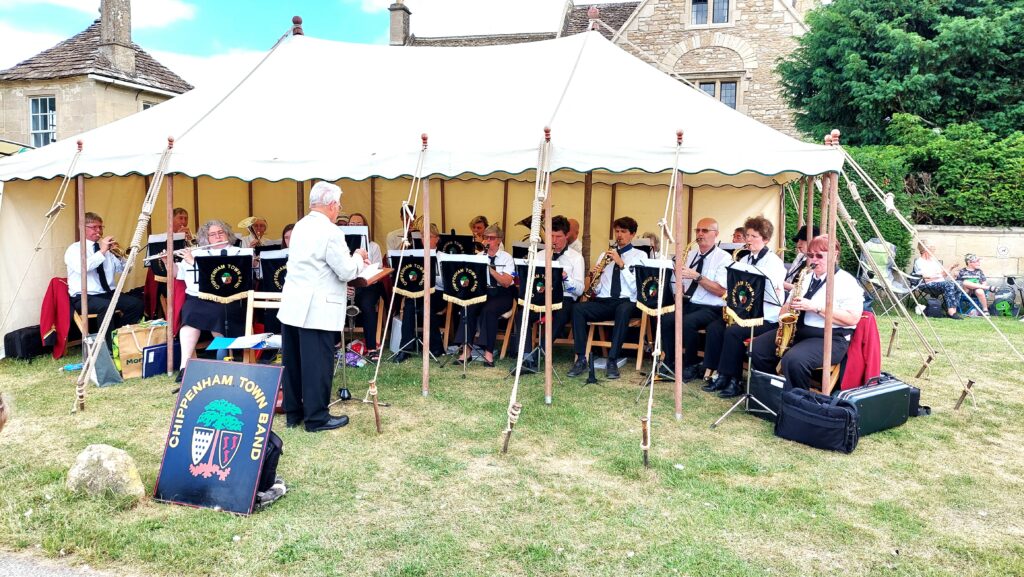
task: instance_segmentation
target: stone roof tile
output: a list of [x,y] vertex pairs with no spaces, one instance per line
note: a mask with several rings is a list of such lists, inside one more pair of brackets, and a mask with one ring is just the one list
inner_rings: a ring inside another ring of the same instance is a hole
[[[600,10],[599,19],[613,30],[618,31],[638,6],[640,2],[620,2],[622,3],[604,4],[595,5]],[[592,5],[587,4],[572,7],[567,13],[561,31],[562,37],[587,31],[590,21],[587,12]],[[601,26],[598,31],[610,39],[613,34]]]

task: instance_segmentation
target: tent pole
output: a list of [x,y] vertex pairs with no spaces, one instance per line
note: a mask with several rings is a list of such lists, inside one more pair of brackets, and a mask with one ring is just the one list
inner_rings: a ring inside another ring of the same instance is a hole
[[297,210],[296,217],[296,221],[301,219],[304,215],[303,198],[304,192],[304,188],[303,181],[297,179],[296,184],[296,206]]
[[[683,173],[678,171],[675,190],[673,224],[675,243],[674,279],[682,279],[682,272],[687,255],[682,252],[689,243],[690,233],[690,228],[687,224],[686,244],[681,239],[683,238],[682,231],[684,227],[682,207],[683,201]],[[674,392],[675,414],[676,420],[682,420],[682,394],[683,344],[680,332],[676,333],[674,340],[675,365],[672,369],[674,373]],[[677,332],[682,330],[683,323],[684,291],[678,289],[674,291],[675,320]],[[692,212],[692,188],[690,188],[690,201],[688,210]]]
[[443,234],[447,230],[446,223],[446,194],[445,179],[439,179],[440,191],[440,225],[439,232]]
[[171,374],[174,370],[174,341],[175,327],[174,304],[175,300],[174,243],[173,219],[174,207],[174,175],[170,175],[167,181],[166,201],[167,233],[165,244],[165,259],[167,306],[164,312],[167,322],[166,329],[167,373]]
[[199,176],[192,178],[193,186],[193,203],[195,223],[198,229],[198,224],[201,220],[199,214],[200,209],[199,198]]
[[[430,190],[429,186],[430,178],[423,179],[422,198],[422,212],[424,216],[421,234],[424,241],[423,259],[424,283],[422,333],[422,368],[421,387],[423,396],[427,397],[429,393],[429,373],[431,356],[430,351],[430,328],[432,320],[431,305],[431,290],[433,286],[430,250]],[[426,150],[427,142],[427,136],[423,134],[423,146]]]
[[250,179],[247,184],[248,204],[248,216],[255,216],[254,208],[253,187],[253,183]]
[[[544,355],[545,361],[545,404],[552,405],[552,386],[553,368],[552,364],[553,336],[552,294],[550,290],[545,290],[545,324],[544,331],[545,349],[548,353]],[[545,286],[552,287],[552,258],[553,248],[551,242],[552,210],[551,194],[549,189],[544,201],[545,257]]]
[[805,225],[804,214],[804,206],[806,202],[806,191],[807,193],[806,184],[806,177],[799,179],[799,189],[800,191],[799,202],[797,206],[797,228],[801,227]]
[[584,187],[584,209],[582,231],[582,248],[586,267],[590,266],[591,231],[590,233],[592,211],[593,171],[589,171],[585,174]]
[[502,228],[502,241],[504,242],[508,241],[507,237],[508,229],[507,216],[509,189],[509,180],[505,179],[503,183],[503,201],[501,226]]
[[83,344],[82,349],[83,357],[87,357],[87,339],[89,331],[88,306],[88,289],[86,269],[87,263],[85,217],[85,183],[83,175],[77,175],[76,180],[76,188],[78,231],[80,247],[80,268],[81,272],[80,301],[80,313],[85,334],[81,335]]
[[[838,261],[838,254],[835,249],[836,244],[836,232],[838,181],[838,172],[823,175],[822,206],[822,230],[827,232],[829,240],[827,251],[826,270],[824,336],[822,370],[822,393],[829,396],[833,387],[830,377],[830,370],[832,362],[831,350],[833,337],[832,332],[834,321],[833,317],[834,307],[835,267]],[[825,139],[825,145],[832,146],[838,144],[840,134],[838,130],[834,130]]]
[[[688,195],[687,210],[686,233],[686,245],[685,246],[692,242],[693,226],[694,225],[693,218],[694,192],[693,188],[688,186],[687,189]],[[680,212],[679,208],[680,206],[677,202],[676,210]]]
[[616,215],[617,183],[612,183],[611,187],[610,206],[610,210],[608,234],[606,238],[613,238],[614,222]]
[[807,212],[806,210],[808,229],[808,242],[813,236],[812,232],[814,221],[814,183],[815,177],[810,175],[807,179]]
[[786,233],[786,194],[785,185],[779,184],[779,198],[780,202],[779,215],[779,228],[780,232],[777,236],[777,244],[782,250],[784,255],[786,247],[786,239],[788,235]]

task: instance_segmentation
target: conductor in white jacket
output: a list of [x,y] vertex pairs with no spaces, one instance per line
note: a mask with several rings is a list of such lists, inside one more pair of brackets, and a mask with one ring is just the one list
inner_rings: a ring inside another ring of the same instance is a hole
[[342,191],[337,185],[318,181],[310,191],[309,214],[297,222],[292,232],[287,266],[288,272],[282,291],[282,299],[278,317],[282,325],[284,403],[287,427],[295,427],[304,421],[306,430],[312,432],[331,430],[348,424],[348,416],[332,417],[328,410],[332,382],[333,354],[337,335],[343,329],[346,308],[347,282],[354,279],[368,262],[367,254],[362,248],[350,254],[343,234],[334,223],[341,209],[340,198]]

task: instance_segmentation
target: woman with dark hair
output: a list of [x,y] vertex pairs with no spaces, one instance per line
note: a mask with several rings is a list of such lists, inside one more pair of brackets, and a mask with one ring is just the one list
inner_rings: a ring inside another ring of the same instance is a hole
[[291,234],[294,227],[294,223],[286,225],[282,231],[282,248],[288,248],[290,244]]
[[[516,294],[513,275],[515,268],[513,259],[509,253],[500,250],[502,230],[498,224],[492,224],[485,229],[482,238],[485,245],[485,253],[490,259],[487,299],[484,303],[470,306],[462,311],[467,317],[467,323],[459,323],[459,331],[456,335],[455,343],[465,346],[459,362],[465,362],[470,354],[469,344],[476,329],[479,319],[479,335],[478,342],[484,350],[484,366],[494,367],[493,353],[498,327],[498,318],[510,309]],[[466,336],[464,327],[469,327],[470,334]]]
[[[349,290],[354,292],[354,302],[359,310],[359,321],[364,333],[367,350],[366,357],[374,362],[378,359],[380,352],[377,333],[378,315],[378,303],[384,294],[382,283],[376,283],[365,287],[354,288],[350,286]],[[380,247],[377,243],[369,240],[367,248],[370,263],[382,264],[382,253]],[[349,217],[348,226],[368,226],[368,221],[362,213],[352,213]]]
[[185,249],[181,262],[176,264],[176,278],[185,282],[186,288],[186,299],[181,311],[181,326],[179,334],[181,346],[181,360],[176,382],[180,382],[184,370],[195,349],[202,331],[208,331],[215,336],[241,336],[244,332],[245,304],[241,300],[226,304],[219,303],[199,298],[199,287],[196,278],[197,267],[195,257],[217,254],[238,255],[243,250],[232,245],[236,239],[229,224],[219,220],[210,220],[200,227],[197,235],[200,246],[209,246],[206,250]]
[[[800,315],[792,345],[781,359],[782,375],[786,377],[786,387],[810,388],[812,371],[822,367],[823,361],[827,266],[829,254],[834,254],[835,262],[839,261],[840,247],[838,241],[832,241],[826,234],[813,238],[807,248],[808,271],[805,275],[800,293],[779,310],[781,315],[792,311]],[[838,365],[846,355],[851,337],[863,313],[864,292],[858,281],[851,275],[837,267],[834,276],[832,322],[831,362]],[[756,337],[752,344],[752,357],[753,369],[773,374],[780,360],[776,353],[775,333],[766,333]]]

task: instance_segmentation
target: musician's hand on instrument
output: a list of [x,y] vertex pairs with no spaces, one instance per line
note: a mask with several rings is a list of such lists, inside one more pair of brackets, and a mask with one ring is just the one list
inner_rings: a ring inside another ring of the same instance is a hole
[[192,252],[194,250],[191,248],[186,248],[181,251],[180,255],[181,255],[183,261],[189,264],[194,264],[195,257]]
[[611,249],[606,253],[608,256],[619,268],[624,268],[624,262],[616,249]]
[[701,274],[691,268],[683,267],[681,275],[683,279],[696,279]]
[[348,298],[353,298],[355,293],[355,287],[348,285],[346,291],[347,289],[347,294]]

